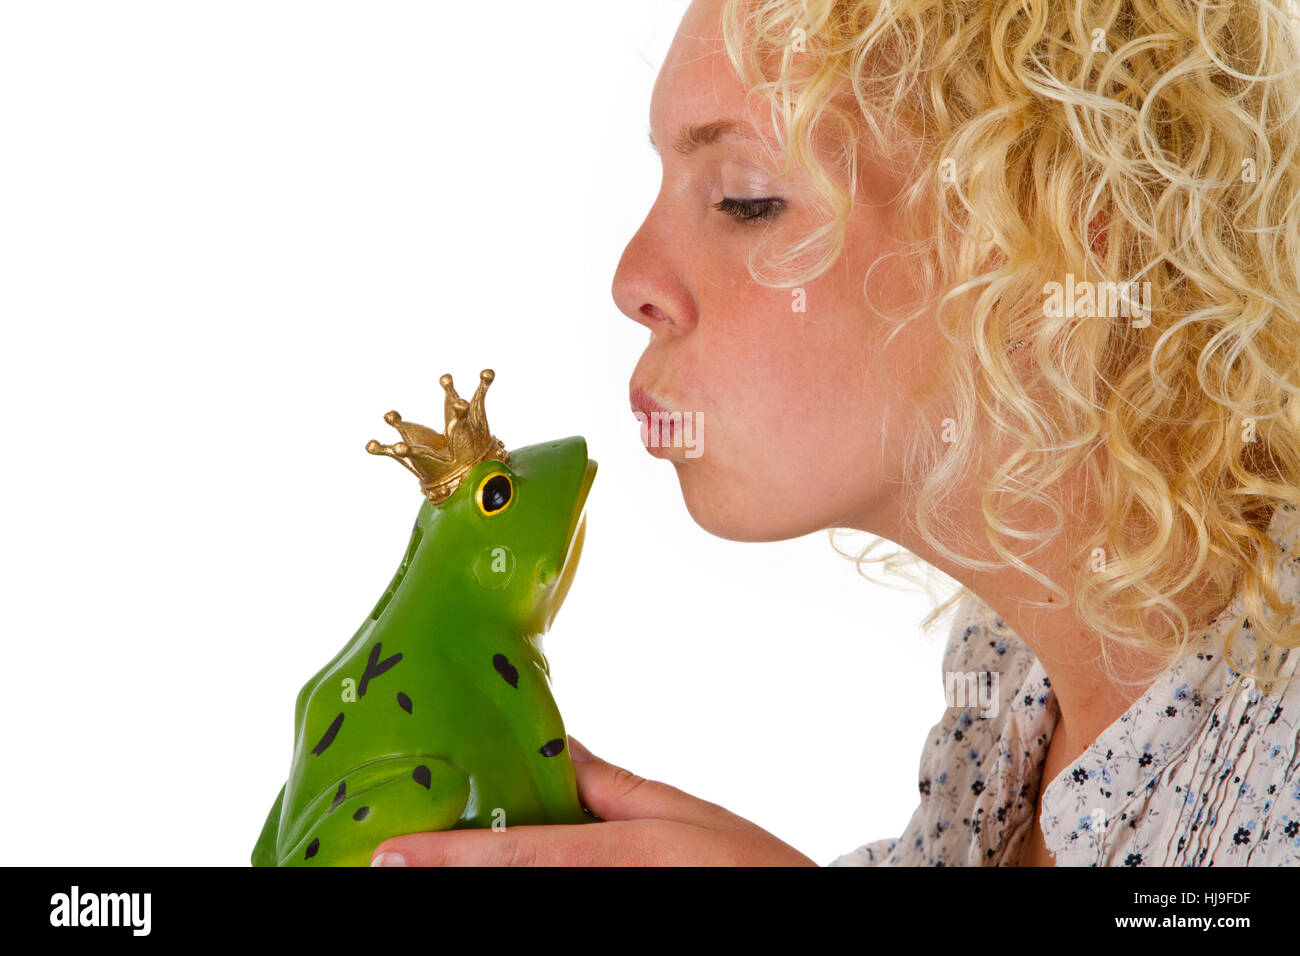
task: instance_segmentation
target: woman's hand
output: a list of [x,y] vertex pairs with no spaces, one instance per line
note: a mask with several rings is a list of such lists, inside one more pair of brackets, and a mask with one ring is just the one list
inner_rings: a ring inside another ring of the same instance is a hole
[[715,804],[693,797],[669,785],[646,779],[591,755],[577,740],[568,738],[582,804],[603,820],[589,824],[511,827],[498,831],[480,828],[405,835],[386,840],[377,847],[370,865],[455,866],[476,865],[567,866],[668,865],[815,866],[815,862],[762,829]]

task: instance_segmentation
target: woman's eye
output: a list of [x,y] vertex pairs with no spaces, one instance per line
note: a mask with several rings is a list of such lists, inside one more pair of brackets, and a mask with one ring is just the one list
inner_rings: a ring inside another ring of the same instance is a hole
[[712,204],[712,208],[731,216],[741,222],[769,222],[777,216],[784,206],[785,200],[778,198],[768,198],[749,200],[741,200],[725,197],[718,202]]

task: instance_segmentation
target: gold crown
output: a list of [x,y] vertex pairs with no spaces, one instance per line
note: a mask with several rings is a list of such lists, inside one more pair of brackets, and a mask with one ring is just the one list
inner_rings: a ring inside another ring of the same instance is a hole
[[479,462],[491,458],[505,463],[509,460],[503,442],[491,435],[484,410],[484,397],[495,376],[493,370],[485,369],[480,374],[480,383],[471,401],[467,403],[456,394],[451,374],[444,374],[439,380],[445,391],[445,434],[440,434],[432,428],[403,420],[396,410],[384,414],[384,420],[401,434],[402,441],[388,446],[372,439],[365,445],[368,453],[393,457],[419,478],[421,490],[431,501],[440,502],[451,495],[471,468]]

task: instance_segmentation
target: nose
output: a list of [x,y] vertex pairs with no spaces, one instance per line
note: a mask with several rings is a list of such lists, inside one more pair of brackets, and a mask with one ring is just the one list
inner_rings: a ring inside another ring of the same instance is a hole
[[695,324],[694,301],[682,272],[678,250],[684,244],[671,242],[664,229],[658,203],[625,247],[613,279],[611,293],[616,305],[622,313],[657,334],[681,334]]

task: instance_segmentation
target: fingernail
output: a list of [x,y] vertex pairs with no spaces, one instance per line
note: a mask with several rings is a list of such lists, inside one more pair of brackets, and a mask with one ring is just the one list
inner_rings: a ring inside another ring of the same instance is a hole
[[371,861],[370,866],[408,866],[404,856],[396,852],[389,851],[380,854]]
[[592,760],[593,756],[574,736],[569,736],[569,746],[572,759],[577,762],[586,762]]

